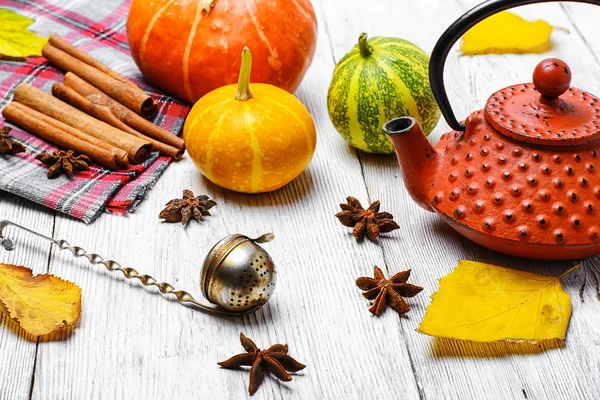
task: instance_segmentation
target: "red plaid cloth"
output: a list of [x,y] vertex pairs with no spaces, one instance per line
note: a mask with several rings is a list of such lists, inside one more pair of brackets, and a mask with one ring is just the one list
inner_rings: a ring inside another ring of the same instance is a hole
[[[71,180],[63,176],[49,181],[46,176],[47,168],[34,158],[40,151],[56,151],[56,147],[33,135],[14,127],[10,135],[27,147],[27,153],[21,153],[15,156],[0,155],[0,190],[12,193],[89,223],[99,216],[104,210],[121,214],[135,209],[170,163],[170,158],[154,153],[145,163],[117,171],[110,171],[94,165],[87,171],[77,173]],[[29,29],[42,36],[54,32],[81,49],[122,74],[130,77],[137,84],[150,93],[159,106],[159,114],[154,118],[155,123],[174,133],[180,132],[189,107],[144,85],[129,52],[125,29],[129,0],[76,0],[60,1],[60,5],[55,5],[43,0],[0,0],[0,7],[11,9],[36,21]],[[18,84],[26,82],[49,92],[54,82],[63,81],[63,72],[52,67],[41,57],[22,62],[0,61],[0,110],[12,100],[12,93]],[[7,124],[0,115],[0,126]]]

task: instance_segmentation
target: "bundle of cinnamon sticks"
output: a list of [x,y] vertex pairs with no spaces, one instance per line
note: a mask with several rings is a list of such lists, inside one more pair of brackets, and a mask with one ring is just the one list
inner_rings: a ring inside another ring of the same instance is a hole
[[157,107],[152,98],[134,84],[105,65],[79,50],[53,33],[41,53],[53,64],[66,72],[64,83],[55,83],[52,89],[53,96],[24,82],[16,87],[13,102],[5,107],[2,113],[7,120],[61,147],[87,155],[95,162],[112,170],[143,162],[154,150],[177,160],[182,157],[184,150],[183,140],[147,120],[156,114]]

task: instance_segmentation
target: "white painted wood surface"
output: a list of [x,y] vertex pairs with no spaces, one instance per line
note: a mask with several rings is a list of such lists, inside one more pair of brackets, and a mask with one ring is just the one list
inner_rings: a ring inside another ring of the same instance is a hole
[[[218,239],[234,231],[254,236],[271,230],[278,238],[266,246],[279,268],[278,290],[268,306],[254,315],[227,319],[213,317],[182,306],[117,275],[49,249],[48,245],[26,235],[18,235],[19,248],[13,252],[0,251],[0,261],[28,265],[37,273],[49,272],[76,282],[83,290],[82,318],[77,328],[50,341],[27,338],[15,324],[3,316],[0,326],[0,399],[82,399],[245,398],[249,373],[220,369],[215,363],[243,351],[237,338],[241,330],[263,347],[276,343],[289,343],[290,354],[309,366],[286,384],[269,377],[253,398],[444,399],[600,399],[600,302],[596,291],[600,277],[600,258],[587,259],[582,268],[563,280],[572,298],[573,315],[565,345],[474,344],[434,339],[415,332],[440,278],[452,270],[459,259],[467,258],[548,274],[560,275],[570,264],[531,262],[490,252],[462,238],[411,201],[402,184],[394,157],[379,157],[359,153],[345,145],[328,120],[325,98],[334,64],[353,46],[360,32],[406,38],[430,52],[443,29],[478,1],[468,0],[313,0],[320,26],[317,58],[297,93],[312,114],[318,127],[318,147],[313,161],[305,174],[278,192],[251,197],[223,190],[201,177],[188,158],[170,167],[136,213],[125,217],[105,215],[89,226],[4,193],[0,194],[0,218],[7,218],[57,238],[62,238],[200,295],[198,277],[205,254]],[[555,3],[518,8],[517,13],[530,19],[542,18],[571,32],[556,30],[553,34],[554,49],[543,55],[461,57],[453,50],[448,61],[446,78],[452,103],[460,118],[481,107],[491,92],[512,83],[529,81],[536,62],[548,56],[560,56],[572,66],[574,85],[598,94],[600,90],[600,43],[597,28],[600,9],[587,5]],[[367,311],[369,305],[354,284],[355,277],[371,274],[375,263],[389,274],[408,268],[413,269],[412,282],[425,286],[424,292],[409,301],[413,309],[405,319],[390,311],[377,318]],[[383,209],[394,214],[402,229],[382,237],[378,243],[357,243],[333,216],[346,195],[354,195],[365,204],[379,198]],[[156,217],[166,201],[178,195],[185,188],[214,197],[219,204],[205,224],[191,224],[185,231],[177,224],[161,224]],[[431,136],[433,142],[448,128],[443,120]]]

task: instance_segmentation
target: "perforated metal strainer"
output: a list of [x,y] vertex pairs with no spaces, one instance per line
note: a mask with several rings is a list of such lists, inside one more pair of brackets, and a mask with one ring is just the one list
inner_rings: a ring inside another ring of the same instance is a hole
[[14,241],[5,235],[5,227],[12,226],[42,238],[56,245],[62,250],[68,250],[76,257],[85,257],[93,265],[102,264],[111,272],[120,271],[128,279],[136,278],[144,285],[157,287],[163,295],[173,294],[181,304],[188,305],[210,313],[224,315],[240,315],[255,312],[267,302],[274,292],[277,277],[274,264],[270,256],[259,244],[268,242],[274,239],[274,235],[269,233],[253,239],[240,234],[229,235],[218,242],[206,256],[200,276],[200,287],[205,298],[219,307],[211,307],[199,302],[188,292],[175,289],[170,283],[159,282],[151,276],[140,273],[132,268],[122,266],[115,261],[105,260],[97,254],[90,253],[80,247],[70,245],[67,241],[53,239],[9,221],[0,221],[0,241],[5,250],[13,250],[15,246]]
[[273,261],[265,250],[257,244],[270,241],[275,237],[271,234],[267,234],[255,239],[250,239],[245,236],[237,234],[226,237],[218,242],[208,254],[205,260],[200,279],[203,296],[211,302],[225,309],[236,313],[251,310],[264,305],[274,292],[277,277]]

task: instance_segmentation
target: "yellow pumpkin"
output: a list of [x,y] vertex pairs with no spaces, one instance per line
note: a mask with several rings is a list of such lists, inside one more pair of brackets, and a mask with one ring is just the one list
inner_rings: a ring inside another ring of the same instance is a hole
[[316,147],[316,132],[314,123],[308,111],[300,101],[283,89],[267,84],[250,84],[249,80],[252,61],[250,51],[246,47],[242,54],[242,63],[238,85],[228,85],[210,92],[197,101],[188,115],[184,127],[184,139],[188,153],[201,173],[212,182],[227,189],[247,193],[269,192],[281,188],[302,173],[310,163]]

